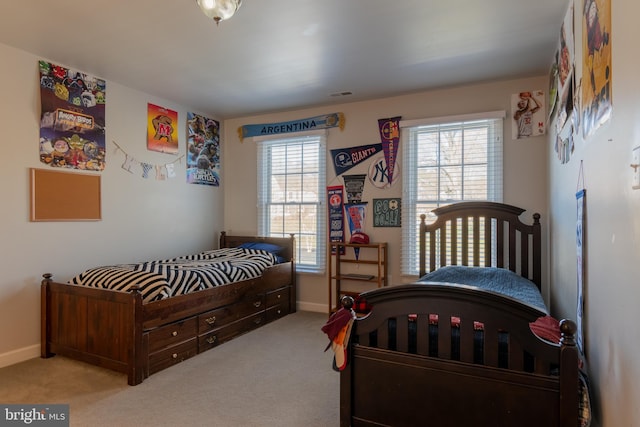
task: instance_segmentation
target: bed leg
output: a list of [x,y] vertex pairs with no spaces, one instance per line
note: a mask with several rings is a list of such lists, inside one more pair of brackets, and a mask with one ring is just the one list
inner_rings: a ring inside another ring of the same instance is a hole
[[49,341],[50,333],[50,323],[49,319],[50,309],[50,294],[49,285],[52,281],[52,274],[48,273],[43,274],[43,279],[41,282],[41,358],[48,358],[56,355],[50,351]]
[[560,363],[560,371],[562,380],[560,386],[560,425],[578,427],[578,422],[576,415],[576,409],[578,406],[578,351],[575,338],[577,330],[577,325],[572,320],[564,319],[560,321],[561,338]]
[[133,386],[142,383],[145,376],[145,356],[144,351],[142,317],[143,312],[142,301],[142,295],[139,290],[138,286],[132,286],[130,291],[132,296],[132,300],[131,309],[133,310],[132,317],[132,334],[130,338],[132,341],[129,346],[128,369],[128,384]]

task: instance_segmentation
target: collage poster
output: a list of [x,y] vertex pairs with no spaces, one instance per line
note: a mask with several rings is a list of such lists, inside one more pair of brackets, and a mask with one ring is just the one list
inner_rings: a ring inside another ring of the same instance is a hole
[[41,112],[39,150],[41,162],[56,167],[97,171],[102,171],[105,167],[105,115],[106,83],[102,79],[41,60],[39,64],[40,82]]
[[187,147],[187,183],[215,186],[220,186],[220,151],[219,122],[191,112],[187,113],[187,126],[188,130]]

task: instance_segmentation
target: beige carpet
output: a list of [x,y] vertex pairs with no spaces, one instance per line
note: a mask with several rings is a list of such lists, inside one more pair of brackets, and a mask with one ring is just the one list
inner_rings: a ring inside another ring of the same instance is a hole
[[238,426],[323,427],[339,425],[339,374],[331,369],[332,351],[323,352],[329,339],[320,329],[327,319],[326,313],[296,312],[152,376],[139,385],[132,387],[127,385],[125,375],[98,368],[58,356],[48,359],[38,358],[0,369],[0,403],[70,404],[70,426],[189,426],[234,427]]

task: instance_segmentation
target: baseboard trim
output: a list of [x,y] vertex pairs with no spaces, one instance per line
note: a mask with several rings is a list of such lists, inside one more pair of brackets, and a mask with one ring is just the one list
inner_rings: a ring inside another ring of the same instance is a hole
[[5,353],[0,355],[0,368],[8,366],[22,362],[31,359],[35,358],[40,356],[40,344],[30,346],[26,347],[16,350]]
[[302,311],[306,311],[324,313],[328,313],[328,309],[326,305],[324,304],[313,303],[298,301],[297,304],[297,309]]

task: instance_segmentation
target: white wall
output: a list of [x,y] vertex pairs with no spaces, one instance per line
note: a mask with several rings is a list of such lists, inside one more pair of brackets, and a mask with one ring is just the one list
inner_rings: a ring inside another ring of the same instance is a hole
[[[612,45],[613,116],[609,122],[585,141],[579,133],[576,137],[574,154],[568,164],[560,164],[553,149],[552,137],[548,145],[550,210],[551,275],[552,303],[557,315],[575,318],[577,293],[575,228],[576,214],[575,194],[582,161],[585,186],[587,192],[586,223],[585,327],[586,355],[594,392],[594,412],[601,425],[608,427],[640,425],[640,364],[638,360],[640,342],[636,319],[640,297],[640,190],[631,190],[631,150],[640,145],[640,86],[637,42],[640,38],[637,17],[640,13],[640,3],[629,1],[612,1],[612,24],[610,29]],[[581,77],[582,1],[575,1],[575,22],[577,46],[576,53],[577,75]]]
[[[504,201],[527,209],[522,218],[530,222],[532,213],[539,212],[542,216],[541,221],[544,229],[547,221],[547,162],[546,158],[547,142],[543,136],[522,140],[511,140],[511,127],[510,98],[512,94],[525,90],[545,89],[548,85],[545,78],[540,77],[427,92],[365,102],[338,104],[326,107],[234,119],[225,121],[224,164],[223,171],[225,182],[232,183],[229,191],[225,192],[225,226],[228,231],[256,233],[257,227],[256,204],[256,153],[255,144],[250,138],[241,143],[236,132],[239,126],[247,124],[272,123],[305,118],[327,113],[344,112],[346,119],[345,129],[331,128],[328,138],[328,150],[333,149],[379,143],[378,119],[399,116],[405,120],[501,110],[507,111],[504,134]],[[298,296],[300,309],[328,311],[328,281],[325,276],[300,274]],[[373,241],[388,241],[391,284],[398,284],[415,278],[402,277],[400,273],[400,259],[401,237],[399,228],[373,228],[370,213],[366,218],[366,231]],[[402,183],[400,178],[390,189],[381,190],[366,181],[363,200],[370,201],[375,198],[402,197]],[[327,160],[327,185],[343,185],[342,177],[336,177],[331,160]],[[348,174],[367,173],[371,161],[366,161],[346,173]],[[230,167],[241,163],[245,167]],[[402,156],[401,147],[397,158]]]
[[[148,151],[146,147],[146,114],[148,101],[175,110],[179,115],[180,154],[185,154],[187,108],[122,86],[107,79],[106,133],[107,149],[107,167],[102,173],[102,220],[97,222],[29,222],[29,168],[48,168],[39,159],[39,88],[38,59],[56,62],[54,58],[41,58],[0,44],[0,79],[3,83],[0,110],[3,144],[7,150],[0,160],[0,367],[40,355],[40,280],[43,273],[52,272],[56,280],[65,281],[85,268],[110,263],[123,263],[184,254],[215,247],[223,223],[222,196],[224,180],[220,188],[186,184],[184,159],[176,165],[177,178],[163,181],[133,175],[121,168],[125,158],[121,152],[115,153],[113,140],[137,160],[160,165],[174,161],[177,156]],[[81,70],[95,75],[94,70]]]

